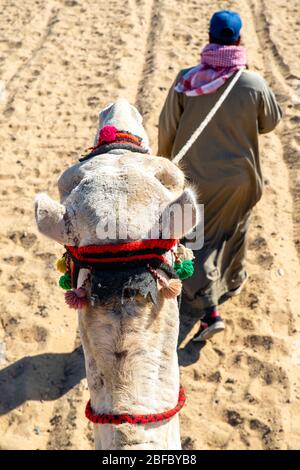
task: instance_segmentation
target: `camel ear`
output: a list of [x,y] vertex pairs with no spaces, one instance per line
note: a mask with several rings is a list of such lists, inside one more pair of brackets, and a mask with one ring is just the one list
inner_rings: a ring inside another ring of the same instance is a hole
[[200,222],[200,214],[197,207],[196,199],[191,189],[186,188],[179,197],[170,203],[164,210],[161,217],[161,233],[163,238],[180,239],[191,232],[196,225]]
[[65,207],[52,199],[46,193],[39,193],[35,199],[35,216],[38,229],[41,233],[63,245],[74,245],[74,232],[73,227],[69,218]]

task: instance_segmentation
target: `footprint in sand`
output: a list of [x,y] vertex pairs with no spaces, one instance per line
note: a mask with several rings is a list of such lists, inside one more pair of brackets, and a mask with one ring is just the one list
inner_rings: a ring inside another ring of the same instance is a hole
[[15,266],[19,266],[19,265],[24,263],[24,257],[22,256],[11,256],[7,257],[4,257],[3,260],[6,263]]
[[34,326],[26,328],[21,329],[16,331],[16,336],[22,341],[26,343],[36,343],[34,342],[42,343],[46,342],[47,338],[48,338],[49,334],[47,329],[41,326],[38,326],[34,325]]
[[13,241],[13,242],[22,246],[23,248],[28,249],[32,247],[35,243],[38,237],[34,234],[26,231],[10,231],[8,234],[8,238]]

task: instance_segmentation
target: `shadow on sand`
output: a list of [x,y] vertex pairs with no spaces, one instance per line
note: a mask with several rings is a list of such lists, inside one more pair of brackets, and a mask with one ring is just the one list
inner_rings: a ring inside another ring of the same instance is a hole
[[200,357],[202,348],[205,346],[206,342],[193,342],[192,339],[183,347],[180,347],[181,344],[197,322],[199,321],[199,317],[192,316],[190,313],[183,313],[181,308],[180,317],[180,327],[178,343],[178,358],[180,366],[185,367],[190,365],[198,361]]
[[64,395],[85,377],[85,368],[82,347],[79,347],[70,353],[50,354],[44,354],[25,357],[0,371],[0,416],[14,409],[29,400],[41,401],[54,400]]
[[[198,361],[201,355],[201,351],[206,344],[206,342],[193,342],[192,339],[183,347],[180,347],[181,344],[193,328],[196,323],[203,317],[204,311],[199,310],[199,308],[194,308],[191,303],[187,300],[183,294],[180,305],[180,327],[178,343],[178,352],[179,364],[184,367],[192,364]],[[227,293],[222,296],[219,300],[219,305],[222,304],[231,298]]]

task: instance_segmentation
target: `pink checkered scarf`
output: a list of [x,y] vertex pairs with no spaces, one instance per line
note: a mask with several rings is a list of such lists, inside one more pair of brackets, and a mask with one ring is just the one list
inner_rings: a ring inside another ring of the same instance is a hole
[[201,63],[187,72],[181,77],[174,89],[178,92],[184,93],[188,96],[196,96],[213,93],[219,89],[236,71],[246,66],[246,51],[244,47],[231,45],[232,46],[228,46],[213,44],[208,44],[203,50],[201,54]]

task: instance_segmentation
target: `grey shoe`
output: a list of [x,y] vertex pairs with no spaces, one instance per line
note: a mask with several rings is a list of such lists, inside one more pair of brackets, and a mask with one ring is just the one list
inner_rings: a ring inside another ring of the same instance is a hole
[[201,342],[206,341],[213,337],[216,334],[222,332],[225,328],[225,324],[221,317],[218,317],[215,322],[208,326],[205,322],[201,322],[201,325],[199,330],[196,334],[193,339],[194,342]]

